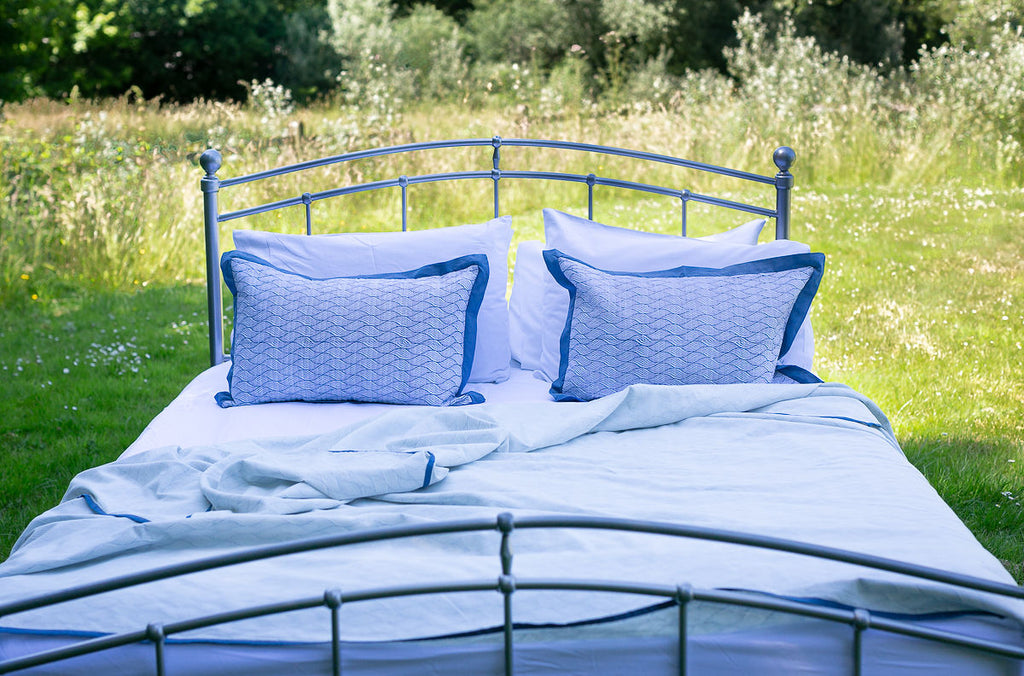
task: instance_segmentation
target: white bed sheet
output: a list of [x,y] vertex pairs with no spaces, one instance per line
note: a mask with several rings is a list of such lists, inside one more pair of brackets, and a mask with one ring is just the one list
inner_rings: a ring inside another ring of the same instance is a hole
[[[824,397],[810,406],[779,402],[759,414],[691,419],[678,424],[678,432],[688,439],[678,473],[664,479],[678,482],[685,499],[676,506],[683,522],[751,530],[785,536],[791,534],[772,526],[772,512],[800,523],[799,537],[967,572],[1006,582],[1011,580],[880,432],[842,419],[846,413],[864,417],[856,404]],[[258,437],[321,433],[372,417],[395,407],[345,404],[285,404],[219,409],[212,394],[225,387],[226,364],[200,374],[125,453],[125,457],[170,444],[185,446]],[[691,663],[698,673],[847,673],[852,632],[846,627],[791,621],[750,622],[749,617],[731,616],[715,625],[714,614],[696,624]],[[675,667],[674,610],[597,625],[575,635],[521,632],[516,673],[550,673],[553,664],[557,673],[671,673]],[[500,647],[494,635],[469,639],[401,642],[348,642],[345,647],[347,673],[488,673],[500,671]],[[224,673],[229,665],[245,673],[278,673],[283,662],[291,673],[322,673],[328,654],[324,646],[300,642],[242,643],[193,642],[171,646],[178,664],[190,673]],[[867,673],[1021,674],[1020,662],[980,657],[936,644],[868,632],[875,649],[869,653]],[[763,449],[746,458],[728,460],[721,429],[758,440],[777,423],[814,426],[813,416],[832,415],[840,432],[832,446],[816,453],[816,441],[797,448]],[[608,494],[616,479],[586,490],[568,481],[551,505],[577,505],[582,512],[614,515],[670,520],[649,504],[637,513],[620,512],[630,492],[647,490],[623,483],[620,497]],[[1010,609],[1005,620],[987,616],[958,616],[930,619],[931,624],[980,636],[1024,643],[1019,620],[1024,614]],[[549,401],[547,382],[518,370],[506,384],[486,386],[489,403]],[[537,495],[516,495],[531,482],[530,467],[518,468],[489,468],[508,483],[501,500],[525,513],[545,510]],[[9,657],[40,645],[67,642],[67,637],[3,632],[0,655]],[[516,573],[563,573],[541,556],[530,562],[530,548],[517,551]],[[816,486],[820,509],[799,505],[777,491],[801,491]],[[839,450],[862,435],[870,441],[862,463]],[[700,585],[719,573],[695,563],[692,581]],[[735,489],[734,509],[702,511],[729,495]],[[79,673],[92,673],[108,656],[81,660]],[[149,648],[125,650],[127,660],[149,660]],[[871,541],[886,528],[885,518],[891,518],[891,533],[876,549]],[[743,433],[738,422],[760,416],[761,422]],[[863,501],[863,525],[855,514],[841,515]],[[633,452],[645,445],[642,431],[629,448]],[[42,673],[76,673],[67,664]],[[484,478],[488,462],[466,474]],[[595,459],[595,474],[614,467]],[[731,576],[740,569],[726,571],[725,586],[737,586]],[[799,572],[787,571],[788,584],[799,582]],[[459,508],[433,506],[456,517]],[[399,501],[393,505],[396,514],[408,508]],[[600,450],[583,443],[583,453]],[[836,483],[820,485],[830,475]],[[874,592],[887,593],[884,584]]]
[[[133,455],[141,451],[166,445],[178,445],[185,447],[269,436],[284,436],[322,433],[402,407],[394,405],[353,403],[320,403],[316,404],[289,402],[221,409],[214,401],[213,394],[228,389],[227,376],[231,362],[224,362],[201,373],[178,395],[168,407],[151,422],[137,439],[124,453],[122,457]],[[551,401],[550,382],[539,373],[515,368],[514,361],[510,378],[502,383],[474,383],[472,389],[484,395],[487,403],[532,402]]]

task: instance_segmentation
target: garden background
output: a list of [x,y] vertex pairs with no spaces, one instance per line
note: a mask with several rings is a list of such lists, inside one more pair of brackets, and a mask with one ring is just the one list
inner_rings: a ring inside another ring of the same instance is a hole
[[[826,253],[830,262],[813,312],[817,374],[859,388],[888,412],[907,455],[979,538],[1019,580],[1024,579],[1024,150],[1024,0],[767,0],[756,2],[701,0],[439,0],[431,4],[374,0],[8,0],[0,10],[0,484],[0,558],[31,517],[57,502],[74,473],[115,458],[206,362],[199,153],[211,146],[225,154],[223,177],[372,146],[460,137],[541,137],[640,148],[770,175],[772,149],[787,144],[796,149],[793,236]],[[622,196],[598,206],[599,221],[671,231],[678,226],[658,200]],[[504,208],[515,217],[518,240],[541,236],[540,206],[579,208],[579,195],[555,186],[543,200],[515,192]],[[413,222],[445,225],[485,219],[477,195],[444,194],[444,210],[422,208],[412,195]],[[394,228],[395,206],[365,200],[331,218],[327,230]],[[330,182],[396,175],[392,159],[380,159],[324,177]],[[730,225],[696,213],[690,220],[694,235]],[[437,171],[443,160],[430,154],[402,173]],[[548,159],[568,171],[576,160],[569,154]],[[741,190],[724,182],[690,187]]]

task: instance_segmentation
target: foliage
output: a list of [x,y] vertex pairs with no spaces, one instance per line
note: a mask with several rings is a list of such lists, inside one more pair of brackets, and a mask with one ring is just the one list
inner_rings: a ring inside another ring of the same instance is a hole
[[335,89],[342,64],[340,56],[330,43],[326,26],[330,23],[326,6],[317,5],[286,14],[284,18],[284,34],[281,45],[277,48],[273,70],[274,78],[288,87],[299,101],[306,101],[327,95]]
[[956,8],[948,12],[948,24],[944,27],[953,45],[981,51],[985,50],[994,36],[998,35],[1008,24],[1012,30],[1024,24],[1024,0],[952,0]]
[[[668,82],[705,67],[728,72],[723,47],[738,47],[733,23],[746,14],[760,15],[773,33],[792,29],[797,37],[813,39],[822,52],[835,53],[888,74],[911,65],[921,52],[950,44],[983,51],[1004,25],[1019,26],[1024,15],[1024,0],[679,0],[433,0],[240,0],[10,0],[0,7],[0,58],[7,66],[0,74],[0,101],[16,101],[39,95],[55,98],[119,96],[135,86],[148,97],[185,102],[197,99],[238,100],[247,94],[243,83],[270,78],[291,90],[298,102],[335,97],[351,103],[353,91],[389,90],[395,102],[429,98],[466,99],[499,68],[516,63],[544,76],[557,69],[582,73],[588,90],[605,89],[615,109],[643,88],[629,81],[637,73],[643,82]],[[644,99],[662,104],[661,91]]]
[[773,9],[782,21],[792,20],[800,35],[812,37],[824,51],[845,55],[857,63],[876,65],[896,65],[901,64],[904,46],[903,28],[899,23],[895,4],[889,0],[870,0],[811,2],[795,0],[785,0],[774,3]]
[[474,4],[474,10],[467,19],[467,29],[472,37],[473,54],[481,61],[526,64],[532,63],[545,67],[553,65],[576,40],[573,17],[568,4],[554,0],[477,0]]
[[[909,102],[914,107],[911,119],[919,129],[945,129],[945,144],[954,152],[960,152],[964,162],[991,162],[1008,173],[1013,172],[1019,177],[1024,169],[1024,31],[1020,25],[1013,27],[1008,23],[988,37],[986,51],[964,45],[947,45],[923,53],[911,69],[916,87],[916,97]],[[971,157],[971,148],[985,148],[982,157]]]
[[35,78],[35,84],[50,96],[68,95],[74,86],[86,96],[120,95],[134,85],[150,96],[162,95],[175,100],[188,101],[201,97],[226,98],[239,96],[241,92],[238,82],[269,75],[276,46],[284,36],[279,14],[281,4],[275,0],[133,0],[91,0],[81,3],[58,3],[70,16],[63,17],[50,57],[51,66]]
[[416,98],[431,100],[444,100],[462,92],[467,88],[469,67],[465,54],[465,38],[462,30],[453,18],[431,5],[416,4],[408,14],[394,21],[395,37],[398,44],[397,65],[411,71]]

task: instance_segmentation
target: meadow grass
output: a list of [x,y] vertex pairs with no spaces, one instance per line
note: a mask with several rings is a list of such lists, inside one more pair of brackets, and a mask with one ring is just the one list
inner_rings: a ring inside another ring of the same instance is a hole
[[[777,130],[749,127],[743,114],[709,101],[701,109],[648,110],[596,117],[578,113],[545,117],[508,113],[508,107],[410,109],[395,129],[359,128],[348,114],[321,106],[297,110],[285,120],[266,120],[245,107],[210,103],[171,107],[125,101],[69,105],[36,102],[8,107],[0,135],[8,198],[0,207],[0,308],[5,316],[0,336],[0,451],[0,556],[5,556],[28,519],[57,502],[75,472],[115,458],[206,361],[198,154],[210,144],[225,154],[222,178],[381,143],[476,136],[557,138],[653,150],[770,175],[773,147],[789,142],[798,149],[792,235],[828,255],[827,273],[813,311],[817,372],[825,379],[846,382],[875,400],[889,415],[905,451],[956,513],[1019,580],[1024,579],[1024,388],[1024,238],[1018,225],[1024,215],[1024,188],[1003,173],[968,171],[940,148],[930,148],[928,172],[915,176],[904,164],[929,152],[928,137],[915,146],[893,144],[890,130],[873,142],[870,115],[857,118],[847,127],[833,124],[831,144],[800,130],[804,146]],[[419,227],[481,221],[489,217],[489,181],[449,188],[418,186],[410,197],[410,224]],[[503,187],[502,211],[513,215],[518,240],[542,237],[540,208],[551,205],[582,213],[586,188],[570,184],[518,185]],[[317,189],[360,179],[450,170],[457,162],[488,170],[490,154],[487,148],[450,154],[426,153],[408,166],[389,158],[319,172]],[[398,193],[383,197],[363,195],[314,210],[316,231],[394,228],[399,218]],[[599,193],[595,216],[604,222],[678,233],[678,205],[666,200]],[[743,200],[753,197],[728,180],[679,178],[668,168],[649,175],[629,160],[608,160],[601,174],[663,182]],[[552,171],[579,171],[583,161],[573,154],[507,149],[502,167],[524,168],[541,158]],[[251,199],[274,199],[312,189],[288,177],[275,188],[242,186],[221,196],[224,211]],[[744,218],[693,207],[689,234],[702,235],[740,223]],[[254,220],[251,226],[301,232],[302,211]],[[304,137],[290,135],[289,123],[302,123]],[[222,229],[222,242],[229,242],[230,223]]]

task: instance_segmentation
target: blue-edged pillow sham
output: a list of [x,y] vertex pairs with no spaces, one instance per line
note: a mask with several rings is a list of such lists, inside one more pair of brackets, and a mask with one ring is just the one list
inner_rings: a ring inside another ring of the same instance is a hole
[[217,394],[217,402],[222,407],[283,401],[335,402],[342,401],[402,404],[445,405],[481,402],[483,398],[476,392],[464,392],[472,367],[479,309],[490,272],[484,254],[469,255],[403,272],[353,277],[313,278],[283,270],[252,254],[234,251],[223,254],[221,264],[224,279],[235,300],[231,367],[228,377],[230,391]]
[[796,254],[748,262],[722,268],[682,267],[646,273],[626,273],[601,270],[556,250],[544,251],[545,262],[554,279],[570,293],[569,313],[561,336],[558,378],[552,384],[551,393],[556,400],[583,401],[601,397],[634,384],[715,384],[772,382],[779,357],[789,349],[818,289],[824,267],[824,255],[817,253]]

